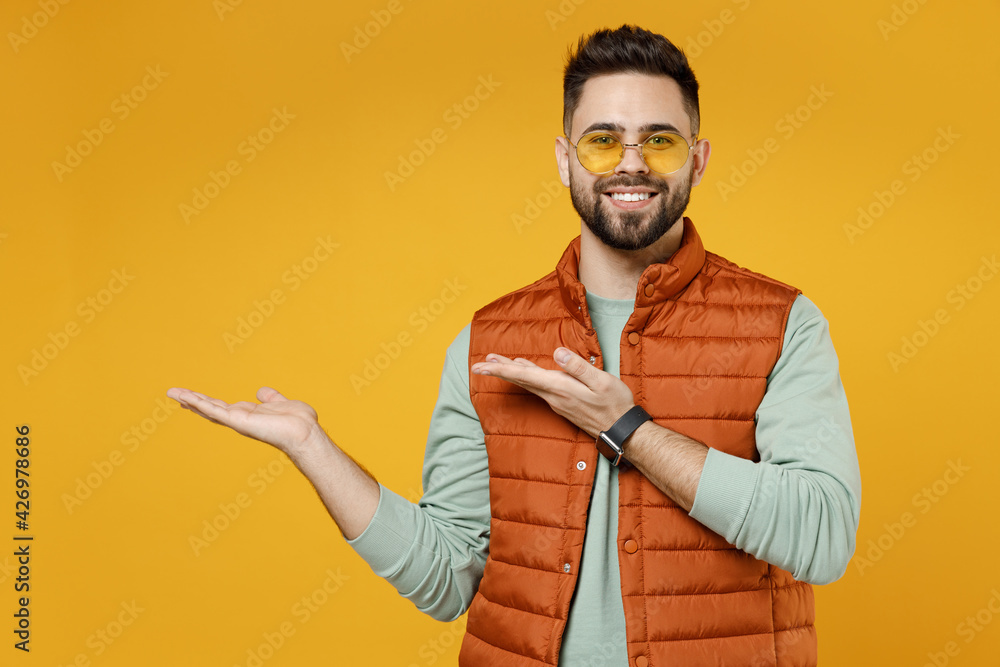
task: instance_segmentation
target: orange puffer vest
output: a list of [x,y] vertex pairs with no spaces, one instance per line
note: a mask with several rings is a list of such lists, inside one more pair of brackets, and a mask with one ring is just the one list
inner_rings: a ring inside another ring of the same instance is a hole
[[[490,551],[481,583],[471,605],[459,662],[463,667],[556,665],[580,566],[589,503],[598,455],[593,438],[551,410],[542,399],[498,378],[470,374],[471,399],[482,423],[488,455],[491,511]],[[740,550],[692,518],[629,464],[619,471],[618,554],[630,666],[769,665],[796,667],[817,662],[812,586]],[[648,266],[638,283],[635,307],[620,340],[620,376],[656,423],[730,454],[757,461],[754,415],[781,349],[787,317],[798,290],[707,253],[691,221],[685,217],[682,244],[667,263]],[[562,345],[601,366],[601,353],[578,275],[579,237],[569,245],[553,273],[494,302],[476,312],[471,326],[470,365],[491,352],[528,359],[546,368],[555,368],[551,354]]]

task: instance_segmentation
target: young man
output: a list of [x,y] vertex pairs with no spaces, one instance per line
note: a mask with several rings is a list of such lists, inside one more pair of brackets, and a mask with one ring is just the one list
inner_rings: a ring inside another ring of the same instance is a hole
[[709,141],[699,138],[698,84],[682,53],[663,37],[630,25],[584,37],[567,64],[564,83],[564,132],[556,141],[557,166],[583,224],[551,274],[480,309],[450,347],[428,439],[420,504],[412,504],[380,485],[327,437],[310,406],[263,387],[255,403],[228,404],[188,390],[172,389],[167,393],[200,415],[281,448],[307,476],[352,546],[418,608],[444,621],[469,612],[461,665],[815,665],[816,643],[811,585],[840,578],[854,549],[860,502],[860,474],[837,360],[823,316],[798,290],[706,252],[691,220],[683,216],[691,188],[702,180],[710,155]]

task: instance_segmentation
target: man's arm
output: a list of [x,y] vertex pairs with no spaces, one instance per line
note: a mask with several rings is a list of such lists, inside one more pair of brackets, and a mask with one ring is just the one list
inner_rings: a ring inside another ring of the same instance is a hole
[[[525,359],[509,359],[501,355],[488,354],[485,361],[472,365],[472,373],[495,376],[521,386],[543,398],[556,413],[568,419],[596,439],[599,433],[608,429],[635,404],[632,392],[625,383],[618,378],[593,366],[571,350],[559,347],[552,356],[562,371],[544,369]],[[704,444],[647,420],[634,432],[625,444],[625,457],[657,487],[685,509],[692,508],[708,449]]]
[[[860,480],[847,406],[825,320],[813,304],[801,295],[792,310],[782,354],[769,379],[768,390],[758,411],[757,444],[763,460],[757,463],[728,455],[649,421],[639,427],[625,444],[625,457],[662,491],[691,512],[691,516],[747,552],[792,572],[798,579],[825,584],[841,576],[853,551],[860,505]],[[553,356],[562,371],[545,370],[526,360],[491,355],[471,371],[501,377],[538,394],[558,413],[595,437],[634,405],[631,390],[617,378],[596,368],[566,348],[558,348]],[[839,424],[836,436],[822,431],[826,418]]]
[[257,393],[258,403],[242,401],[232,404],[184,388],[172,388],[166,393],[183,407],[215,423],[226,426],[244,435],[272,445],[284,452],[313,485],[329,513],[347,539],[359,536],[369,523],[379,502],[379,486],[373,477],[333,442],[319,424],[315,410],[302,401],[289,400],[273,388],[263,387]]
[[350,543],[372,568],[422,611],[441,621],[453,620],[466,611],[482,577],[489,546],[489,482],[485,440],[478,417],[471,403],[467,375],[470,326],[466,326],[447,350],[437,402],[431,417],[423,468],[423,495],[417,505],[383,488],[382,499],[374,518],[366,531]]
[[243,402],[231,404],[185,389],[171,388],[167,395],[198,415],[278,448],[286,454],[315,487],[320,498],[350,544],[375,571],[424,612],[439,620],[452,620],[466,611],[481,579],[488,550],[490,512],[487,461],[482,428],[470,400],[467,376],[469,329],[468,325],[448,348],[438,401],[432,415],[423,472],[424,494],[418,506],[379,484],[371,475],[333,442],[319,425],[315,411],[302,401],[290,401],[271,388],[263,388],[256,394],[261,403]]
[[767,391],[756,412],[756,442],[761,462],[755,463],[713,450],[709,452],[690,515],[745,551],[790,571],[797,579],[817,584],[829,583],[842,576],[853,553],[860,514],[861,481],[849,410],[827,322],[815,304],[800,295],[789,318],[782,354],[768,378]]

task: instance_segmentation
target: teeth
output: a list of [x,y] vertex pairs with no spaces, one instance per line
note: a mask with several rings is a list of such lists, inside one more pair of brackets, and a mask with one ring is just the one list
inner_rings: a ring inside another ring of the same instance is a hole
[[633,202],[649,199],[650,193],[611,193],[611,198],[616,200]]

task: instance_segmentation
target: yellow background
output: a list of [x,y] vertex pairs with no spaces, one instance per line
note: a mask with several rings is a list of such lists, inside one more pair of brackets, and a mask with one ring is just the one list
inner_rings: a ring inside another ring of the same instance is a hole
[[[580,226],[562,186],[554,198],[553,138],[561,132],[561,74],[566,47],[585,32],[630,21],[664,34],[688,51],[702,87],[702,135],[714,145],[706,181],[693,191],[689,212],[711,251],[803,289],[828,317],[850,403],[865,486],[857,553],[843,580],[816,590],[822,664],[993,665],[1000,643],[997,548],[996,326],[1000,287],[987,263],[1000,248],[995,208],[1000,7],[995,0],[809,3],[718,0],[698,3],[563,1],[476,4],[421,1],[240,3],[11,0],[0,8],[3,158],[0,276],[3,285],[2,384],[0,528],[0,664],[246,665],[286,622],[293,631],[262,665],[454,665],[463,621],[443,625],[417,612],[347,547],[305,479],[274,450],[180,411],[164,412],[166,388],[183,385],[232,401],[251,398],[263,383],[313,404],[330,434],[390,488],[416,499],[426,431],[446,347],[477,307],[548,272]],[[32,653],[13,649],[14,426],[32,426]],[[239,171],[187,222],[181,209],[233,160]],[[105,121],[112,128],[69,173],[53,167]],[[282,299],[244,342],[226,340],[276,289]],[[441,140],[401,184],[385,178],[437,131]],[[412,337],[366,386],[351,384],[401,333]],[[271,123],[276,110],[292,116],[253,157],[243,143]],[[861,207],[877,212],[897,179],[900,192],[860,235],[849,233]],[[212,520],[225,528],[197,552],[190,542]],[[319,237],[340,245],[323,261],[314,261]],[[906,339],[920,344],[904,363],[890,363]],[[47,363],[36,375],[25,374],[36,351]],[[744,165],[772,139],[766,163]],[[297,285],[288,272],[298,266],[314,269]],[[122,95],[142,99],[124,118]],[[450,304],[441,299],[449,281],[460,286]],[[958,305],[956,285],[979,290]],[[801,121],[791,134],[782,119],[798,112]],[[914,173],[912,155],[935,161]],[[314,609],[304,621],[302,598],[313,598]]]

